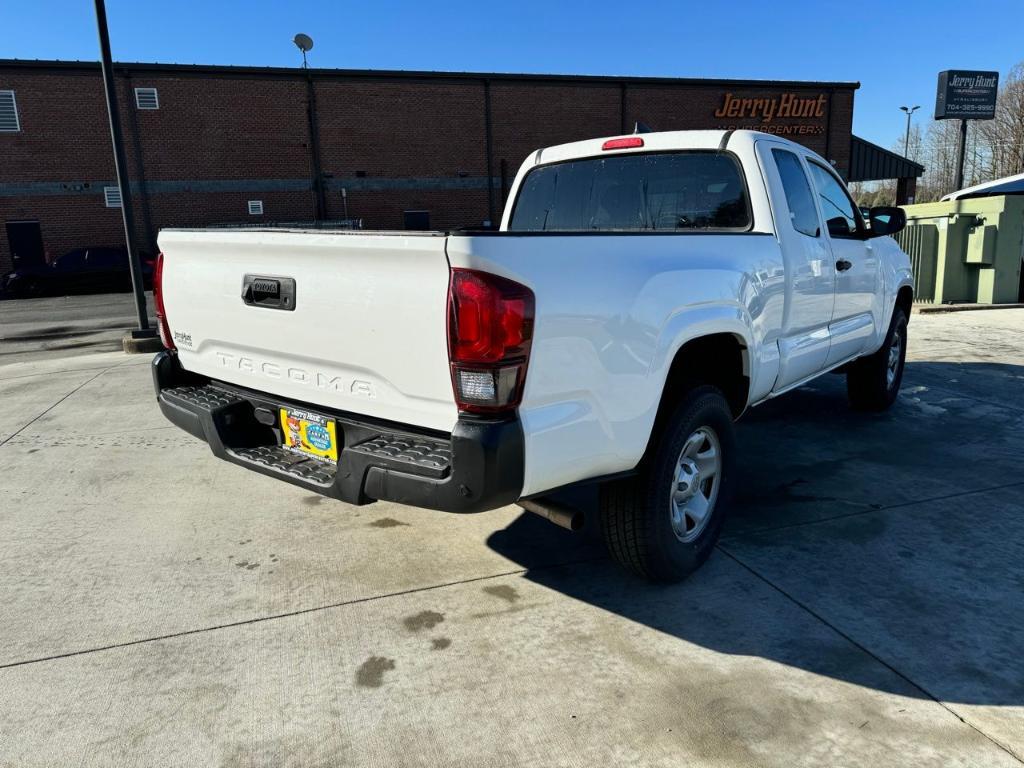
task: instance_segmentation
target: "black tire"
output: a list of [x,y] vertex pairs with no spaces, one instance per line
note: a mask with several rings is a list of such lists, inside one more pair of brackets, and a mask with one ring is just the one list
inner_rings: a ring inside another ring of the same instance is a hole
[[[607,483],[601,490],[600,500],[602,533],[610,554],[627,569],[646,579],[668,582],[681,580],[697,569],[707,559],[720,534],[730,499],[735,458],[735,438],[731,411],[722,391],[710,386],[700,386],[689,391],[680,401],[666,420],[650,455],[645,458],[635,476]],[[672,501],[678,466],[689,439],[696,434],[707,434],[708,430],[717,440],[720,457],[717,490],[701,528],[694,527],[691,540],[681,538],[674,527]]]
[[[860,359],[851,364],[847,371],[847,390],[850,403],[857,410],[880,412],[889,408],[896,400],[901,385],[905,362],[907,343],[907,319],[903,310],[897,306],[894,310],[890,328],[880,349],[872,355]],[[895,369],[890,377],[890,365],[895,362]],[[898,349],[893,349],[898,342]],[[890,355],[895,355],[894,361]]]
[[8,283],[7,290],[11,296],[18,298],[30,298],[39,296],[40,292],[37,284],[33,281],[29,281],[22,279],[12,281]]

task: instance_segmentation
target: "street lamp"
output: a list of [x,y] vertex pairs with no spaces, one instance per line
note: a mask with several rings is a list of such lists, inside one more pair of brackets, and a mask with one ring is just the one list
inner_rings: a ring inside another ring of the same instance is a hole
[[902,106],[899,108],[906,113],[907,117],[904,155],[906,159],[909,159],[909,140],[911,124],[911,117],[914,112],[920,108],[920,105],[916,105],[912,107]]

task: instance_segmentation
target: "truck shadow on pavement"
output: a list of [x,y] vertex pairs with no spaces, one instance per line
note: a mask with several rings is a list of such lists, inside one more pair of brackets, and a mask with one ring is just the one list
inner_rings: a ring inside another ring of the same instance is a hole
[[887,414],[861,414],[848,410],[843,377],[829,376],[751,411],[739,422],[740,466],[738,492],[722,540],[706,566],[680,585],[651,585],[631,576],[607,559],[597,533],[596,490],[577,491],[570,500],[588,511],[584,534],[570,534],[526,512],[488,540],[489,547],[525,567],[527,580],[718,653],[758,657],[880,691],[949,702],[990,705],[1024,705],[1024,610],[1024,392],[1024,366],[970,363],[908,362],[900,400]]

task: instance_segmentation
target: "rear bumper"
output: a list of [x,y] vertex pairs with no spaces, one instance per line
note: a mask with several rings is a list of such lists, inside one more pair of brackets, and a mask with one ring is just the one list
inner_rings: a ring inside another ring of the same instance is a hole
[[[171,422],[209,444],[216,457],[354,505],[381,500],[452,512],[480,512],[513,503],[519,498],[523,485],[524,443],[519,419],[492,420],[460,418],[450,436],[424,431],[413,427],[371,421],[364,418],[303,403],[295,403],[199,377],[182,369],[174,352],[163,351],[154,358],[151,368],[160,409]],[[281,446],[281,434],[275,416],[281,407],[304,408],[336,419],[340,450],[337,465],[300,457]]]

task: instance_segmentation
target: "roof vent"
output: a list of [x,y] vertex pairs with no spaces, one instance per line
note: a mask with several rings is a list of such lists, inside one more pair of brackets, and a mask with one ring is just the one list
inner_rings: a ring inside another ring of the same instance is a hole
[[139,110],[154,110],[159,109],[158,93],[156,88],[148,87],[134,89],[136,105]]
[[14,90],[0,90],[0,132],[16,132],[20,131],[20,124],[18,116]]

